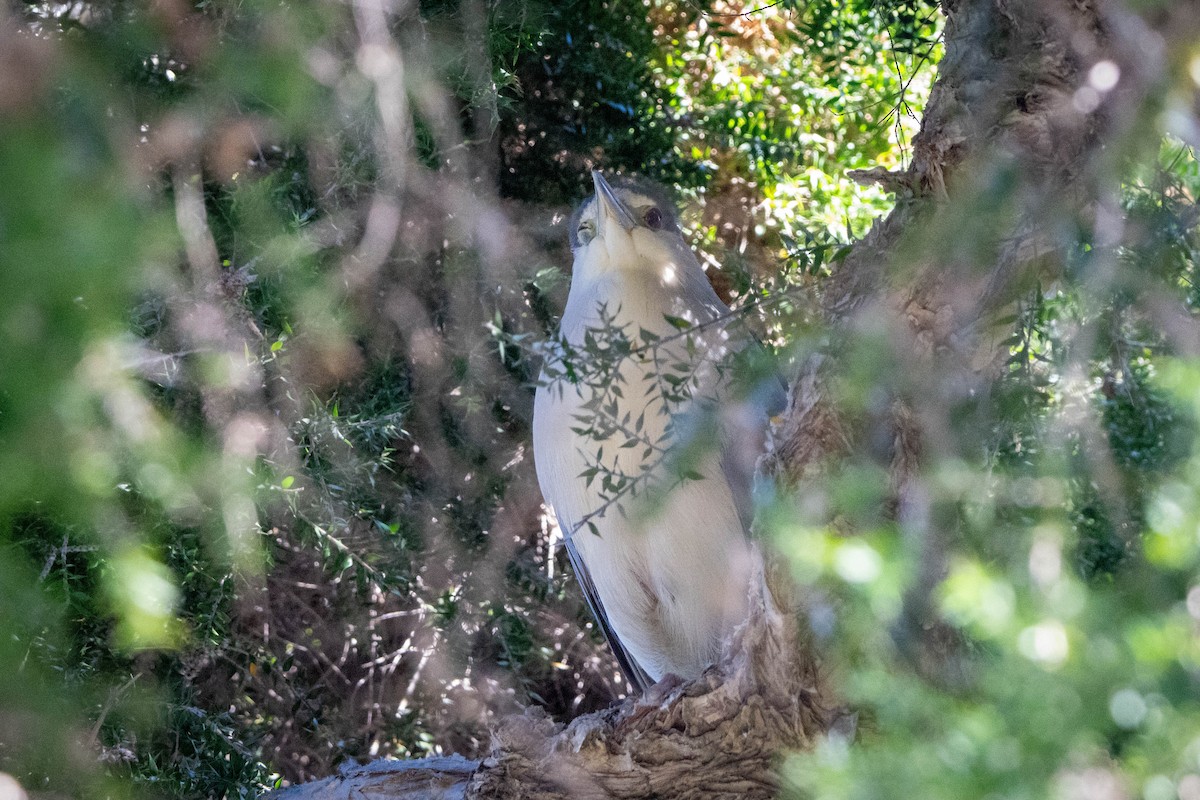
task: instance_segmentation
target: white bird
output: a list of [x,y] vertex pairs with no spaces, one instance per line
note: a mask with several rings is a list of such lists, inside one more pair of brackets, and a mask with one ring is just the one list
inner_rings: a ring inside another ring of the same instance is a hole
[[535,463],[543,495],[556,514],[570,559],[590,606],[629,680],[641,691],[669,674],[693,679],[719,658],[723,641],[746,616],[748,591],[759,555],[748,536],[751,476],[767,421],[766,407],[732,400],[725,362],[751,340],[729,329],[730,309],[719,299],[680,232],[674,209],[654,187],[626,180],[613,187],[594,170],[595,195],[584,202],[571,220],[573,275],[558,338],[566,354],[547,359],[536,395],[533,427]]

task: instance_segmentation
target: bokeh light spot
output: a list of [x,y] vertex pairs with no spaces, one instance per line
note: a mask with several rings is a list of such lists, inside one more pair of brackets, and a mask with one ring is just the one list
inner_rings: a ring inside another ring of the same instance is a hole
[[1050,667],[1056,667],[1064,663],[1069,654],[1069,642],[1065,628],[1058,620],[1050,619],[1024,629],[1018,637],[1018,646],[1022,654],[1029,659]]
[[1110,714],[1117,725],[1125,729],[1133,729],[1138,727],[1146,718],[1148,707],[1144,699],[1137,691],[1128,688],[1120,690],[1113,694],[1109,704]]
[[882,571],[882,559],[876,550],[864,542],[854,541],[844,544],[838,548],[835,557],[835,569],[840,577],[851,583],[868,583],[878,578]]

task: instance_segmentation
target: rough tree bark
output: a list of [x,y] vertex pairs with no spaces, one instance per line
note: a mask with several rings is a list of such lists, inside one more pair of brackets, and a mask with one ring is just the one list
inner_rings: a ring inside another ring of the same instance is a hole
[[[1200,29],[1200,10],[1190,3],[1143,18],[1105,0],[945,0],[945,52],[907,170],[860,172],[859,180],[881,182],[898,195],[899,203],[853,250],[824,289],[822,306],[834,345],[807,358],[792,381],[789,410],[775,431],[764,468],[786,485],[810,480],[873,433],[886,432],[897,516],[920,517],[919,463],[926,430],[950,405],[993,379],[1002,361],[1000,311],[1031,278],[1053,273],[1061,261],[1060,226],[1119,214],[1111,162],[1142,126],[1150,103],[1160,92],[1171,42],[1185,41]],[[374,764],[280,793],[287,800],[347,798],[767,798],[777,790],[774,766],[781,751],[809,747],[836,722],[831,694],[816,679],[815,656],[800,644],[792,619],[778,611],[764,590],[722,662],[693,683],[656,687],[647,697],[577,719],[563,728],[534,710],[504,722],[494,734],[492,755],[480,762],[449,759]],[[836,404],[837,341],[872,331],[883,333],[922,387],[920,409],[899,391],[868,417],[849,417]],[[1115,87],[1101,91],[1088,84],[1089,73],[1101,60],[1113,63],[1121,76]],[[939,575],[937,532],[926,531],[928,587]],[[988,196],[986,225],[969,217]],[[910,602],[919,618],[923,604],[919,590]]]

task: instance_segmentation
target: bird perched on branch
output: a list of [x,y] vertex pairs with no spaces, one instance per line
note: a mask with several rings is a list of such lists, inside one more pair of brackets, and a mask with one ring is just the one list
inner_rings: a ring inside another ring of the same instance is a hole
[[[675,209],[658,187],[626,179],[610,183],[598,172],[592,172],[595,194],[583,203],[569,222],[574,269],[556,353],[547,358],[534,402],[534,455],[542,494],[555,511],[573,567],[592,610],[629,681],[641,691],[669,674],[692,679],[718,659],[723,641],[747,613],[747,595],[759,556],[749,537],[751,478],[767,422],[767,403],[734,399],[727,363],[751,338],[737,332],[731,311],[716,295],[680,230]],[[768,390],[781,405],[781,385]]]

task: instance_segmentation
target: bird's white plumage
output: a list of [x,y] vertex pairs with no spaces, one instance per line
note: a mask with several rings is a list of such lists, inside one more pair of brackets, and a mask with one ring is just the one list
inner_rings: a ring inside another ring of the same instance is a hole
[[[702,418],[701,409],[726,399],[725,377],[716,364],[741,345],[717,320],[728,313],[673,223],[653,197],[634,191],[611,188],[596,174],[597,196],[585,206],[577,224],[574,271],[560,336],[570,345],[580,348],[590,330],[595,337],[606,325],[626,331],[635,352],[619,361],[603,385],[544,379],[535,399],[534,449],[540,486],[568,540],[572,560],[619,658],[639,683],[671,673],[690,679],[717,659],[723,639],[745,615],[747,591],[756,556],[738,509],[745,507],[744,486],[727,477],[729,437],[717,427],[715,445],[697,450],[687,438],[688,421]],[[594,469],[636,477],[632,491],[605,492],[599,480],[582,477]],[[685,336],[667,317],[710,325]],[[664,375],[687,374],[683,399]],[[578,433],[600,414],[608,424],[595,426],[605,430]],[[690,452],[685,469],[679,464],[681,448]],[[593,402],[599,392],[605,401],[599,410]]]

